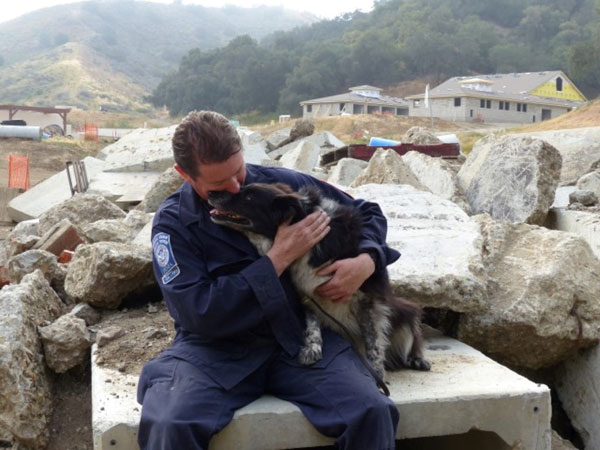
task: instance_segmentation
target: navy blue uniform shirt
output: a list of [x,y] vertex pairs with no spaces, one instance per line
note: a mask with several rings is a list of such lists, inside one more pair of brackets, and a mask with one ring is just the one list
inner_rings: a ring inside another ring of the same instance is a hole
[[[152,232],[154,271],[169,311],[175,322],[176,336],[174,343],[164,353],[183,359],[195,365],[226,389],[230,389],[259,367],[275,352],[283,351],[290,364],[296,364],[297,355],[303,342],[304,314],[300,301],[287,272],[278,277],[269,257],[261,256],[242,233],[213,223],[210,219],[208,204],[198,196],[189,183],[185,183],[163,203],[155,215]],[[384,267],[399,258],[399,253],[386,245],[387,222],[378,205],[374,203],[353,199],[332,186],[311,177],[291,170],[247,164],[246,184],[257,182],[267,183],[284,182],[296,190],[306,185],[315,185],[327,196],[341,203],[352,205],[361,211],[364,225],[360,251],[369,251],[376,256],[378,269]],[[331,330],[323,330],[323,359],[315,364],[326,366],[332,357],[348,347],[349,343]]]

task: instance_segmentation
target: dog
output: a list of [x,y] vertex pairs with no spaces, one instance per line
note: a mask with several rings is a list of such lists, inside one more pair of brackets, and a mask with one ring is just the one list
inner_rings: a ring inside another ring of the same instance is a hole
[[304,343],[298,358],[303,365],[310,365],[322,358],[321,323],[342,334],[346,334],[368,361],[380,379],[384,379],[385,370],[397,370],[401,368],[409,368],[417,370],[430,370],[430,364],[423,356],[423,341],[421,325],[422,309],[414,303],[393,295],[386,268],[376,271],[347,302],[332,302],[317,296],[315,289],[330,278],[317,275],[318,271],[336,260],[358,256],[362,227],[362,217],[359,211],[323,196],[316,187],[305,187],[296,192],[284,183],[269,184],[253,183],[242,187],[236,195],[225,191],[213,191],[208,193],[208,201],[213,209],[210,213],[212,222],[240,231],[245,234],[262,256],[271,248],[279,225],[285,222],[295,223],[320,208],[330,216],[330,232],[306,254],[293,262],[289,269],[295,288],[304,296],[304,302],[307,307]]

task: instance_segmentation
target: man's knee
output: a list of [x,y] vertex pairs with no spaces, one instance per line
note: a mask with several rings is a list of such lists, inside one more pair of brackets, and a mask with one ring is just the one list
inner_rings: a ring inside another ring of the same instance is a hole
[[399,413],[396,406],[387,397],[381,396],[380,398],[370,402],[363,411],[363,420],[376,426],[378,424],[386,429],[395,429],[399,420]]

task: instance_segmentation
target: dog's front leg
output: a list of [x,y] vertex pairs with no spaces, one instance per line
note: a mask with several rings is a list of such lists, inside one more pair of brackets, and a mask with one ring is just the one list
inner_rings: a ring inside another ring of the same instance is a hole
[[300,363],[304,365],[311,365],[318,361],[322,358],[322,339],[320,323],[313,311],[307,308],[306,311],[306,326],[304,334],[304,344],[300,351],[299,358]]

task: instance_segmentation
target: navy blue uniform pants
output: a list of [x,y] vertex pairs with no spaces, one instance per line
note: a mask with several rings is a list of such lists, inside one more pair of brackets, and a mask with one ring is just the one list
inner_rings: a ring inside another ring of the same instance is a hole
[[235,411],[266,393],[289,401],[297,405],[313,425],[324,435],[335,438],[337,448],[348,450],[387,450],[394,449],[396,430],[399,418],[397,408],[389,399],[380,393],[375,383],[353,351],[349,349],[337,355],[326,368],[301,367],[275,355],[258,370],[230,390],[226,390],[195,366],[183,360],[169,356],[162,356],[147,363],[142,372],[138,388],[138,401],[143,404],[138,440],[142,450],[184,450],[207,449],[210,439],[230,422]]

